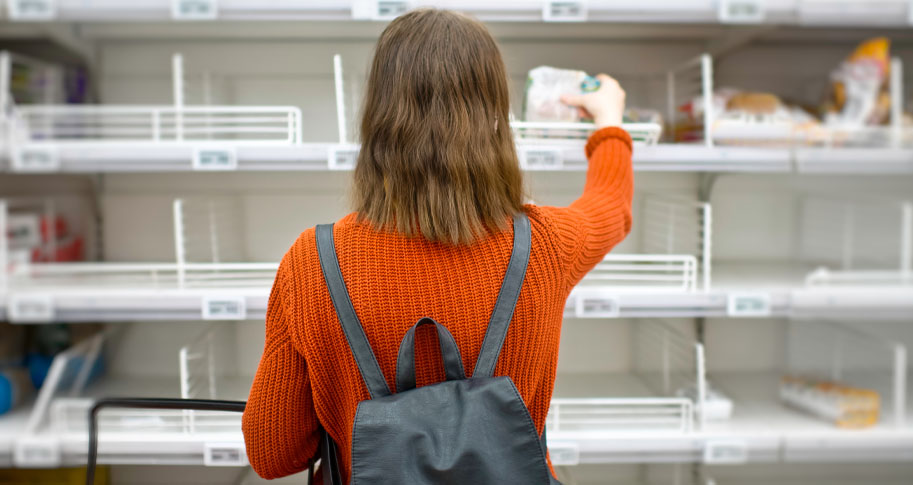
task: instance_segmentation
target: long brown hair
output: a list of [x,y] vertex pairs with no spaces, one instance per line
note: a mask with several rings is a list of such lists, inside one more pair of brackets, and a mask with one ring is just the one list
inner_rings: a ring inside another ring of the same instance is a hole
[[521,209],[524,196],[523,181],[509,124],[509,92],[506,70],[497,44],[483,24],[464,15],[444,10],[420,9],[401,16],[391,22],[380,36],[366,86],[360,132],[361,148],[354,174],[354,205],[360,219],[369,221],[379,228],[390,228],[410,236],[422,234],[427,240],[466,245],[490,231],[504,228],[512,215]]

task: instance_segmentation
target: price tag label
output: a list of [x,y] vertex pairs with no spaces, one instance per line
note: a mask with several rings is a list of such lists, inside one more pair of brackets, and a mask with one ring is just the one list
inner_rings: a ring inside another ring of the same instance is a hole
[[407,12],[411,7],[410,1],[406,0],[377,0],[374,18],[376,20],[391,20]]
[[7,0],[7,5],[9,16],[11,20],[29,21],[44,21],[53,20],[56,16],[57,11],[56,6],[56,0]]
[[217,442],[215,443],[206,443],[204,446],[204,466],[211,466],[242,467],[249,465],[248,461],[243,443],[226,442],[222,443]]
[[704,445],[703,461],[707,464],[743,464],[748,462],[748,450],[746,442],[739,440],[708,440]]
[[354,0],[352,3],[352,17],[355,19],[384,21],[391,20],[405,13],[412,8],[412,0]]
[[218,0],[172,0],[171,8],[172,18],[176,20],[213,20],[218,18]]
[[232,171],[237,169],[237,155],[234,147],[198,147],[194,149],[192,164],[193,170],[210,171]]
[[579,295],[575,301],[575,315],[579,318],[618,318],[620,315],[620,305],[617,297],[609,295]]
[[202,318],[205,320],[242,320],[246,319],[246,302],[243,296],[204,296],[202,304]]
[[61,462],[61,454],[57,442],[50,439],[26,438],[21,438],[16,443],[14,454],[14,460],[16,464],[21,467],[39,467],[46,468],[59,466]]
[[575,443],[571,442],[555,441],[549,440],[548,446],[549,456],[553,465],[558,466],[577,466],[580,462],[580,457],[579,446]]
[[10,321],[16,323],[48,323],[54,320],[55,314],[54,304],[51,295],[35,293],[14,293],[9,295],[7,303],[7,316]]
[[59,170],[60,166],[57,150],[53,146],[33,145],[27,145],[23,146],[14,146],[11,153],[11,167],[14,171],[21,172],[51,172]]
[[559,170],[563,168],[563,157],[562,150],[557,148],[523,147],[520,152],[520,156],[521,168],[528,170]]
[[764,0],[719,0],[719,21],[722,23],[745,24],[762,23],[765,17]]
[[329,148],[328,155],[328,168],[331,170],[353,170],[356,164],[359,150],[358,146],[348,145],[337,145]]
[[727,308],[727,315],[733,317],[766,317],[771,315],[771,310],[770,295],[766,293],[731,293],[728,295]]
[[546,22],[583,22],[587,20],[587,4],[585,0],[546,0],[543,6],[543,20]]

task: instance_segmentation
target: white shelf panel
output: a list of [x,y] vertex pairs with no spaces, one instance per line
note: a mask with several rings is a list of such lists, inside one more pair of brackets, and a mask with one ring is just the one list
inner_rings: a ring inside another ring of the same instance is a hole
[[[754,463],[789,462],[897,462],[913,460],[913,424],[898,429],[884,423],[868,429],[854,430],[842,429],[782,404],[777,396],[778,375],[770,373],[724,373],[711,375],[711,382],[735,401],[732,419],[707,423],[703,429],[687,433],[668,431],[640,431],[616,432],[582,431],[549,433],[550,447],[557,452],[571,448],[579,452],[579,463],[677,463],[702,461],[707,444],[722,443],[744,447],[746,461]],[[99,462],[113,464],[157,464],[161,465],[202,464],[206,443],[228,443],[243,447],[243,437],[240,430],[232,430],[240,421],[240,416],[226,415],[226,430],[201,433],[170,433],[111,431],[100,433]],[[582,397],[643,397],[651,395],[649,390],[636,376],[617,374],[559,374],[556,383],[555,398]],[[105,380],[90,389],[89,395],[172,396],[177,394],[176,379],[130,379],[116,378]],[[82,431],[55,435],[48,432],[40,436],[58,441],[64,464],[81,465],[86,458],[87,436]],[[235,394],[242,400],[246,394],[239,382]],[[906,414],[913,418],[913,408]],[[145,425],[156,426],[152,420]]]
[[[635,146],[633,160],[634,170],[643,172],[783,173],[834,174],[870,174],[875,175],[902,174],[913,175],[913,150],[846,148],[820,149],[801,149],[742,147],[728,147],[680,144],[661,144],[652,146]],[[181,172],[194,170],[193,163],[195,144],[113,143],[84,145],[74,144],[56,146],[59,163],[58,172],[71,173]],[[336,144],[326,143],[305,143],[298,145],[237,146],[237,171],[328,171],[329,150]],[[525,142],[519,145],[520,149],[540,149],[561,152],[562,167],[547,170],[586,171],[587,163],[584,153],[584,141],[557,141]],[[5,159],[2,163],[8,171],[14,171]]]
[[[907,425],[898,429],[885,422],[886,412],[882,412],[882,422],[871,428],[858,430],[843,429],[801,411],[790,408],[780,402],[777,389],[780,375],[766,373],[712,373],[709,377],[711,382],[734,401],[734,413],[730,421],[709,423],[702,432],[708,440],[713,437],[746,440],[750,443],[753,437],[774,436],[780,441],[782,460],[790,462],[811,462],[834,461],[852,462],[907,461],[913,460],[913,427],[909,423],[913,410],[907,409]],[[882,404],[889,400],[878,377],[872,376],[865,382],[872,382],[872,387],[882,392]]]
[[[714,265],[713,287],[710,291],[650,290],[623,290],[583,284],[571,293],[565,315],[575,317],[575,300],[584,292],[588,297],[595,293],[617,304],[619,318],[664,317],[726,317],[729,296],[735,294],[756,293],[770,296],[771,316],[787,316],[909,318],[913,313],[913,286],[899,287],[804,287],[803,279],[812,267],[766,264],[723,264]],[[10,295],[48,295],[53,303],[55,319],[70,322],[95,321],[200,320],[205,296],[244,298],[248,319],[263,319],[265,314],[271,278],[239,287],[200,287],[182,288],[154,281],[150,277],[147,281],[135,280],[127,284],[114,285],[102,278],[85,278],[51,284],[18,286],[14,292],[0,293],[0,318],[5,318]]]
[[[757,22],[804,25],[841,25],[892,27],[906,26],[908,2],[904,0],[879,0],[867,2],[850,2],[843,0],[765,0],[763,17]],[[592,22],[687,23],[721,23],[717,2],[710,0],[650,0],[633,3],[616,0],[589,0],[586,20]],[[340,1],[322,0],[276,0],[269,2],[254,0],[218,0],[218,18],[225,20],[332,20],[345,21],[353,19],[352,6],[357,0]],[[172,19],[170,0],[134,0],[130,2],[105,1],[83,2],[76,0],[57,0],[55,20],[62,21],[165,21]],[[544,0],[517,0],[495,4],[481,0],[439,0],[435,2],[412,2],[416,4],[427,4],[464,11],[487,21],[518,22],[542,22]],[[361,2],[368,6],[372,2]]]
[[[634,150],[634,170],[644,172],[822,173],[845,174],[913,174],[913,151],[884,149],[829,149],[793,151],[778,148],[712,147],[701,145],[661,144],[653,146],[637,146]],[[194,144],[126,144],[111,143],[88,145],[71,144],[58,146],[59,171],[68,173],[123,172],[180,172],[193,170]],[[305,143],[300,145],[237,146],[237,171],[330,171],[328,160],[331,143]],[[561,167],[548,170],[585,171],[587,164],[583,149],[584,141],[523,143],[519,146],[560,152],[563,159]]]

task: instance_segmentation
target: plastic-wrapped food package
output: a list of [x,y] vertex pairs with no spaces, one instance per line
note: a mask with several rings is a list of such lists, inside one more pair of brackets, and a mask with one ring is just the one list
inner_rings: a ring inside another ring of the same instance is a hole
[[578,110],[561,102],[561,96],[567,94],[578,94],[584,91],[584,83],[589,76],[583,71],[562,69],[546,66],[540,66],[529,71],[525,91],[523,120],[528,121],[573,122],[581,121]]
[[860,428],[874,426],[879,421],[880,405],[880,397],[878,393],[872,390],[856,388],[832,382],[807,379],[791,376],[784,376],[780,383],[780,397],[785,403],[816,415],[837,425],[842,428]]
[[823,109],[826,125],[852,128],[870,125],[880,125],[888,121],[890,109],[890,96],[888,90],[888,83],[890,68],[890,42],[887,38],[882,37],[864,41],[831,75],[831,90]]

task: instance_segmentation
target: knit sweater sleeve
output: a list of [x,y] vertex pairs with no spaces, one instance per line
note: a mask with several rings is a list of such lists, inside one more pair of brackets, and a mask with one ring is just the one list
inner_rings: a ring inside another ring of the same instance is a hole
[[567,207],[542,207],[543,211],[550,220],[557,235],[559,250],[564,261],[566,283],[568,288],[577,284],[583,276],[599,263],[610,250],[624,239],[630,231],[632,223],[631,207],[633,192],[632,143],[630,135],[619,127],[607,127],[592,133],[586,145],[586,154],[589,162],[583,194]]
[[306,469],[317,451],[319,440],[319,424],[314,405],[310,380],[303,355],[296,350],[289,328],[294,313],[290,308],[292,303],[286,282],[289,272],[287,255],[280,266],[269,297],[265,327],[265,347],[253,383],[242,420],[242,428],[249,462],[259,476],[269,479],[283,477]]

